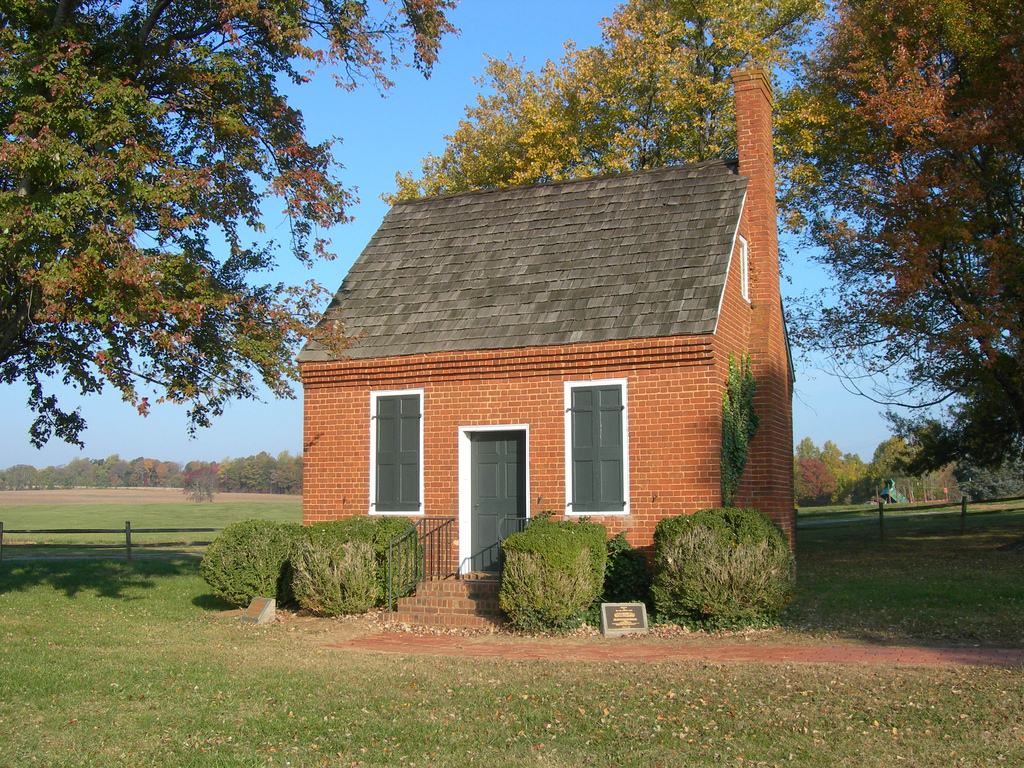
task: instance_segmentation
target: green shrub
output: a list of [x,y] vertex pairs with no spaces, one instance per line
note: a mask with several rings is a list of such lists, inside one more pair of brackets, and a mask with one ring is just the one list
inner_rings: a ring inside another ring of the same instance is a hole
[[364,613],[377,604],[380,594],[377,582],[376,566],[372,543],[365,541],[347,541],[331,546],[311,538],[306,538],[299,543],[293,559],[293,588],[296,599],[300,606],[314,614],[328,616]]
[[[414,525],[413,521],[406,517],[381,516],[375,518],[376,524],[372,541],[375,560],[377,564],[377,581],[382,600],[386,600],[388,592],[388,546],[390,541],[397,536],[405,532]],[[411,544],[415,549],[412,556],[403,563],[395,563],[396,571],[404,566],[408,570],[415,569],[419,558],[418,543]],[[414,574],[403,574],[395,573],[396,579],[402,579]]]
[[650,595],[651,581],[651,572],[644,552],[631,546],[624,533],[620,532],[606,541],[607,561],[602,592],[595,602],[586,610],[585,621],[594,628],[600,625],[600,603],[644,603],[650,608],[652,604]]
[[[339,520],[314,524],[303,529],[303,539],[311,546],[305,549],[304,567],[308,570],[300,577],[297,569],[293,577],[300,605],[316,613],[324,613],[325,600],[330,596],[330,603],[352,605],[341,613],[362,612],[380,603],[387,593],[388,565],[388,545],[391,539],[412,527],[413,523],[409,518],[386,516],[358,516]],[[340,561],[347,559],[344,553],[345,546],[357,542],[366,545],[370,567],[369,575],[373,582],[372,586],[365,585],[358,578],[349,585],[364,597],[350,600],[344,597],[340,586],[328,587],[329,570],[341,579],[345,568]],[[365,602],[365,594],[373,594],[373,600],[360,610],[354,607]]]
[[765,513],[750,509],[704,509],[694,514],[662,519],[657,526],[654,537],[655,555],[655,574],[652,591],[655,606],[661,616],[677,623],[710,628],[732,628],[764,624],[774,621],[792,598],[794,574],[794,559],[786,538]]
[[296,523],[284,523],[261,520],[248,520],[231,524],[220,533],[208,548],[200,564],[200,573],[216,594],[232,604],[240,606],[248,605],[254,597],[273,597],[281,604],[287,604],[291,599],[288,565],[302,527]]
[[555,521],[541,518],[532,521],[525,530],[508,537],[502,544],[504,559],[499,605],[518,629],[531,632],[561,632],[581,625],[586,610],[598,596],[604,581],[607,533],[604,526],[588,522]]
[[651,574],[645,553],[641,550],[633,548],[626,539],[625,534],[621,532],[607,541],[607,565],[605,574],[603,591],[600,600],[609,603],[650,602]]

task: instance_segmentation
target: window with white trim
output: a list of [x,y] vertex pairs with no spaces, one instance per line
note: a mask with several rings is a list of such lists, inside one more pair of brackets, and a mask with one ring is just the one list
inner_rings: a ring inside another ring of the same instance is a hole
[[629,512],[628,430],[626,381],[619,379],[587,382],[565,382],[566,423],[565,432],[566,450],[567,514],[625,514]]
[[423,513],[423,467],[422,390],[371,392],[370,479],[371,496],[370,513]]
[[747,240],[741,236],[738,238],[739,250],[739,262],[741,287],[741,295],[743,299],[749,302],[749,253]]

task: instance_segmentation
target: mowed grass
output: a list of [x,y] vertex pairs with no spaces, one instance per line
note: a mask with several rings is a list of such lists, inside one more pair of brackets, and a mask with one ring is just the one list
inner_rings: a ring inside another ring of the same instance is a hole
[[[137,533],[138,529],[157,528],[223,528],[234,522],[247,519],[260,519],[302,522],[302,497],[287,498],[268,497],[269,501],[223,501],[227,494],[221,494],[217,504],[191,502],[16,505],[0,507],[0,520],[4,528],[4,558],[53,554],[53,550],[24,546],[32,543],[58,545],[81,543],[115,545],[124,548],[125,541],[124,530],[126,521],[131,522],[133,545],[151,545],[161,542],[208,541],[217,534],[209,533],[177,534],[153,534]],[[8,530],[37,530],[42,529],[112,529],[120,532],[112,534],[8,534]],[[70,548],[57,553],[75,554],[80,551]]]
[[328,635],[310,631],[244,626],[211,597],[191,560],[142,561],[131,567],[115,562],[15,564],[0,575],[0,615],[4,648],[0,669],[0,765],[95,766],[327,766],[370,765],[468,766],[797,765],[923,766],[1019,764],[1024,760],[1024,676],[1020,670],[949,668],[892,669],[867,667],[682,663],[636,664],[565,661],[477,660],[376,655],[327,648]]
[[[328,646],[367,630],[360,622],[285,623],[262,628],[241,624],[200,580],[194,558],[135,561],[5,562],[0,573],[0,766],[10,766],[535,766],[979,766],[1024,764],[1024,670],[949,667],[915,668],[790,664],[634,663],[444,658],[357,653]],[[802,635],[805,642],[985,643],[1023,645],[1020,624],[995,619],[1007,610],[1022,615],[1021,556],[995,548],[1024,529],[1024,520],[1001,515],[966,537],[925,527],[891,531],[883,545],[870,529],[803,532],[799,541],[799,592],[778,639]],[[972,629],[945,634],[950,615]],[[772,632],[756,641],[774,642]]]
[[828,632],[842,638],[885,643],[954,644],[1024,647],[1024,553],[1000,549],[1024,534],[1024,511],[970,516],[966,535],[961,536],[959,520],[945,517],[887,520],[885,538],[882,542],[876,525],[800,530],[797,551],[798,572],[797,595],[785,618],[788,625],[811,632]]

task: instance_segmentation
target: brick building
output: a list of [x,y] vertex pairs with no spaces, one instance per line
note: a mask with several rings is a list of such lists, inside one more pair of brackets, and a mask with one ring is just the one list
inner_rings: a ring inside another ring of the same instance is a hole
[[736,503],[765,510],[792,537],[793,515],[791,398],[792,371],[781,307],[769,82],[757,69],[733,73],[739,142],[739,161],[715,161],[561,182],[437,197],[396,204],[353,266],[328,310],[355,339],[346,358],[336,360],[312,343],[299,356],[305,395],[304,520],[309,523],[368,513],[458,518],[457,557],[463,572],[492,566],[498,540],[523,518],[546,510],[565,517],[587,516],[642,547],[650,544],[655,524],[663,517],[720,505],[721,409],[730,356],[749,355],[757,384],[756,407],[761,420]]

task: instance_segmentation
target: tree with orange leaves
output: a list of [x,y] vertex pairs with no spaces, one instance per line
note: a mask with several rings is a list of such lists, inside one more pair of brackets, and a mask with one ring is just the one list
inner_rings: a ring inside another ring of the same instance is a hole
[[865,374],[873,382],[868,393],[885,404],[918,407],[917,417],[891,419],[917,450],[909,469],[913,474],[964,458],[987,467],[1020,457],[1024,448],[1024,8],[1007,0],[870,0],[842,3],[793,98],[801,103],[801,121],[784,126],[790,146],[802,151],[786,170],[788,208],[802,213],[793,221],[819,249],[817,258],[830,275],[832,290],[805,305],[796,318],[797,339],[805,345],[829,353],[852,378]]

